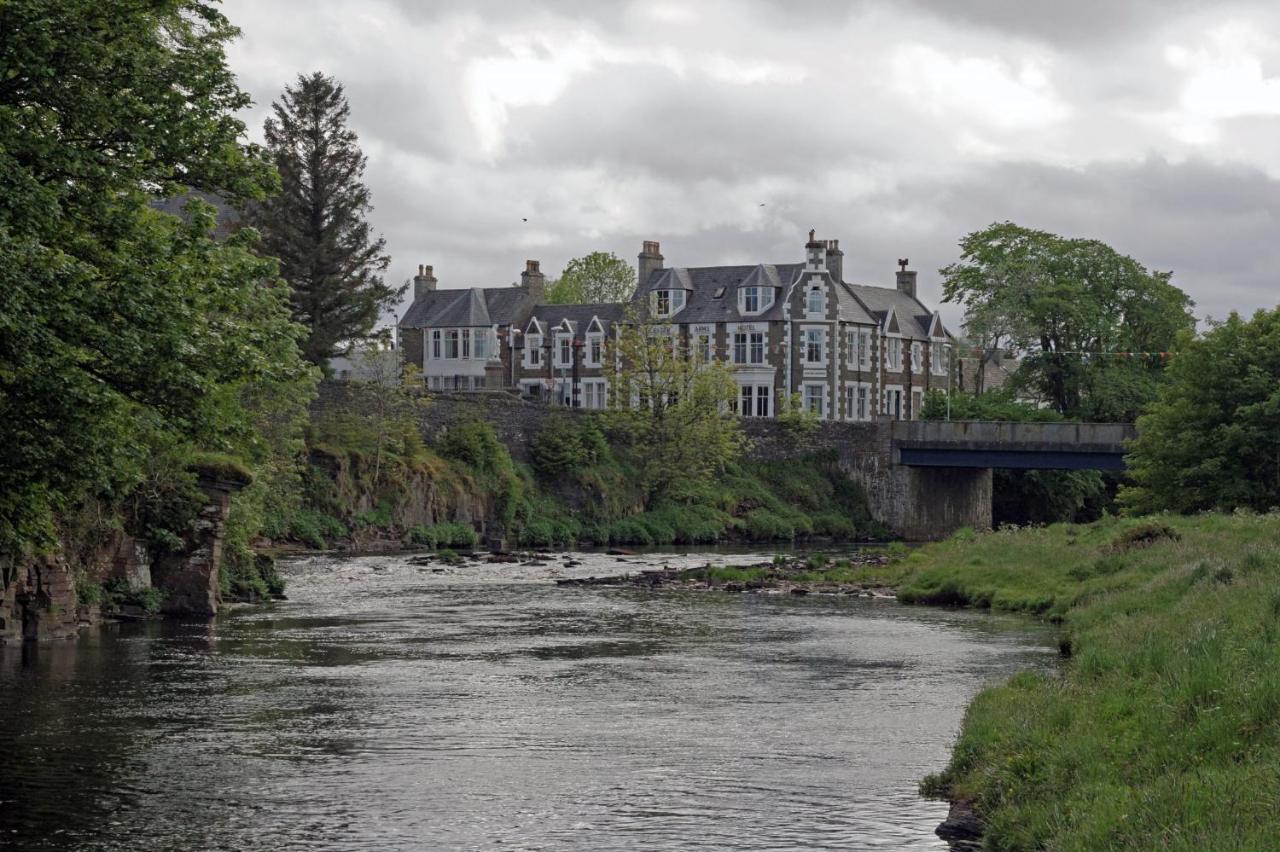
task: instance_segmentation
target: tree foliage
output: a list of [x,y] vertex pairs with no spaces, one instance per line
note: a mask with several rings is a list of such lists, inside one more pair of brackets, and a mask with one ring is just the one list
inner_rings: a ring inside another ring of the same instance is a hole
[[970,234],[960,240],[961,260],[942,269],[944,299],[964,305],[966,312],[965,331],[984,347],[1006,347],[1025,356],[1014,378],[1015,385],[1048,401],[1056,411],[1070,417],[1092,420],[1131,420],[1154,395],[1163,363],[1160,358],[1082,357],[1081,352],[1164,352],[1172,350],[1180,333],[1194,327],[1190,298],[1170,281],[1172,273],[1151,271],[1099,241],[1066,238],[1004,222]]
[[348,342],[368,337],[383,310],[393,307],[406,288],[387,286],[381,278],[389,263],[384,238],[374,238],[365,217],[371,209],[370,192],[362,181],[366,160],[354,131],[347,126],[350,111],[342,85],[318,71],[298,78],[273,105],[273,115],[265,122],[265,140],[281,177],[282,191],[254,209],[251,218],[264,235],[264,252],[280,259],[281,273],[292,289],[291,302],[295,319],[310,331],[303,347],[306,358],[319,365],[342,350]]
[[597,251],[569,261],[560,277],[548,286],[546,299],[549,304],[575,304],[624,303],[630,300],[636,289],[636,271],[622,259],[611,253]]
[[184,220],[151,209],[150,202],[196,188],[237,202],[261,196],[275,184],[270,164],[241,142],[244,127],[234,114],[250,103],[226,67],[223,45],[237,33],[211,3],[194,0],[155,0],[107,5],[80,0],[10,0],[0,10],[0,189],[0,552],[53,545],[55,518],[92,494],[118,500],[142,481],[145,461],[190,448],[238,452],[260,441],[253,412],[243,399],[249,387],[306,384],[309,375],[295,353],[298,328],[289,321],[284,287],[276,285],[275,264],[249,250],[257,235],[248,229],[221,243],[212,240],[213,209],[193,201]]
[[1181,512],[1243,508],[1265,511],[1280,505],[1280,307],[1269,311],[1259,311],[1248,321],[1234,314],[1199,338],[1187,340],[1169,366],[1168,379],[1155,402],[1138,421],[1139,434],[1128,460],[1128,468],[1137,486],[1122,492],[1122,500],[1136,510],[1171,510]]
[[746,443],[733,407],[738,391],[729,368],[721,362],[704,362],[695,348],[685,345],[675,328],[655,321],[636,309],[617,328],[608,348],[610,361],[619,365],[609,376],[613,423],[636,453],[647,493],[652,497],[667,493],[675,484],[708,481],[738,457]]

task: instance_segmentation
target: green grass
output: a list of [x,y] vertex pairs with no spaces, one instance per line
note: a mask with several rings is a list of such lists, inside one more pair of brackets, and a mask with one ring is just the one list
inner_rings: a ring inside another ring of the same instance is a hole
[[907,573],[899,592],[902,601],[960,604],[1039,614],[1062,625],[1064,650],[1071,655],[1061,676],[1025,673],[974,698],[947,770],[922,784],[926,791],[971,801],[988,822],[986,849],[1273,849],[1280,821],[1280,515],[1105,520],[1088,526],[1062,525],[978,535],[968,532],[916,551],[899,563]]

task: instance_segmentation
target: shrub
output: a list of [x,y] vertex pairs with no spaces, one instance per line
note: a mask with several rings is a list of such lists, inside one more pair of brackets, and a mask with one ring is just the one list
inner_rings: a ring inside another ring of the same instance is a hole
[[756,541],[793,540],[796,534],[795,526],[784,518],[766,509],[757,509],[747,513],[744,519],[744,532],[749,539]]
[[1181,537],[1177,531],[1166,524],[1154,522],[1150,522],[1131,527],[1123,532],[1113,540],[1108,549],[1113,553],[1122,553],[1133,549],[1146,547],[1162,541],[1178,541]]
[[452,548],[473,549],[479,542],[479,536],[472,527],[458,522],[445,522],[435,525],[417,525],[410,529],[406,538],[412,544],[436,548]]

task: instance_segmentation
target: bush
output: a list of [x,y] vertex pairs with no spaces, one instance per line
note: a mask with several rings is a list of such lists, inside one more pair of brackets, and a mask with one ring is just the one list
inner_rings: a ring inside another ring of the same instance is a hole
[[743,530],[746,536],[753,541],[763,541],[794,540],[796,533],[795,526],[787,520],[766,509],[757,509],[745,514]]

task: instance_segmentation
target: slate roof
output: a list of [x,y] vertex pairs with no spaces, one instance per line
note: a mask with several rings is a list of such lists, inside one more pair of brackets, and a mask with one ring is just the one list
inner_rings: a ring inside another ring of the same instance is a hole
[[[664,289],[685,289],[689,291],[684,308],[673,317],[673,321],[681,323],[702,323],[781,320],[782,316],[782,297],[801,271],[803,264],[762,264],[750,266],[734,266],[671,268],[653,271],[646,286],[637,289],[636,300],[643,301],[651,291]],[[757,285],[779,288],[778,296],[770,307],[759,314],[741,315],[738,310],[738,288]],[[715,293],[723,288],[722,297],[716,298]]]
[[397,325],[403,328],[444,327],[469,327],[513,324],[521,320],[520,312],[528,297],[527,291],[518,287],[447,289],[428,292],[412,303]]
[[[803,271],[803,263],[738,266],[671,268],[653,271],[646,285],[637,291],[636,300],[644,300],[651,291],[666,289],[687,289],[686,305],[672,320],[681,323],[698,323],[781,320],[782,316],[782,299]],[[890,308],[895,308],[903,335],[926,339],[933,315],[916,299],[894,288],[855,285],[843,282],[837,287],[838,315],[842,321],[880,325]],[[770,308],[759,314],[743,315],[738,312],[738,289],[749,286],[765,286],[777,288],[778,297]],[[713,296],[721,287],[725,291],[719,299]]]
[[905,336],[916,338],[927,338],[933,315],[915,298],[894,288],[860,285],[845,283],[845,287],[862,302],[875,318],[880,323],[892,308],[898,320],[901,333]]
[[573,332],[577,334],[580,328],[584,334],[593,318],[598,318],[605,332],[608,333],[613,323],[622,319],[624,312],[624,306],[616,303],[602,303],[598,304],[542,305],[536,307],[532,313],[532,318],[536,318],[542,328],[559,326],[567,319]]

